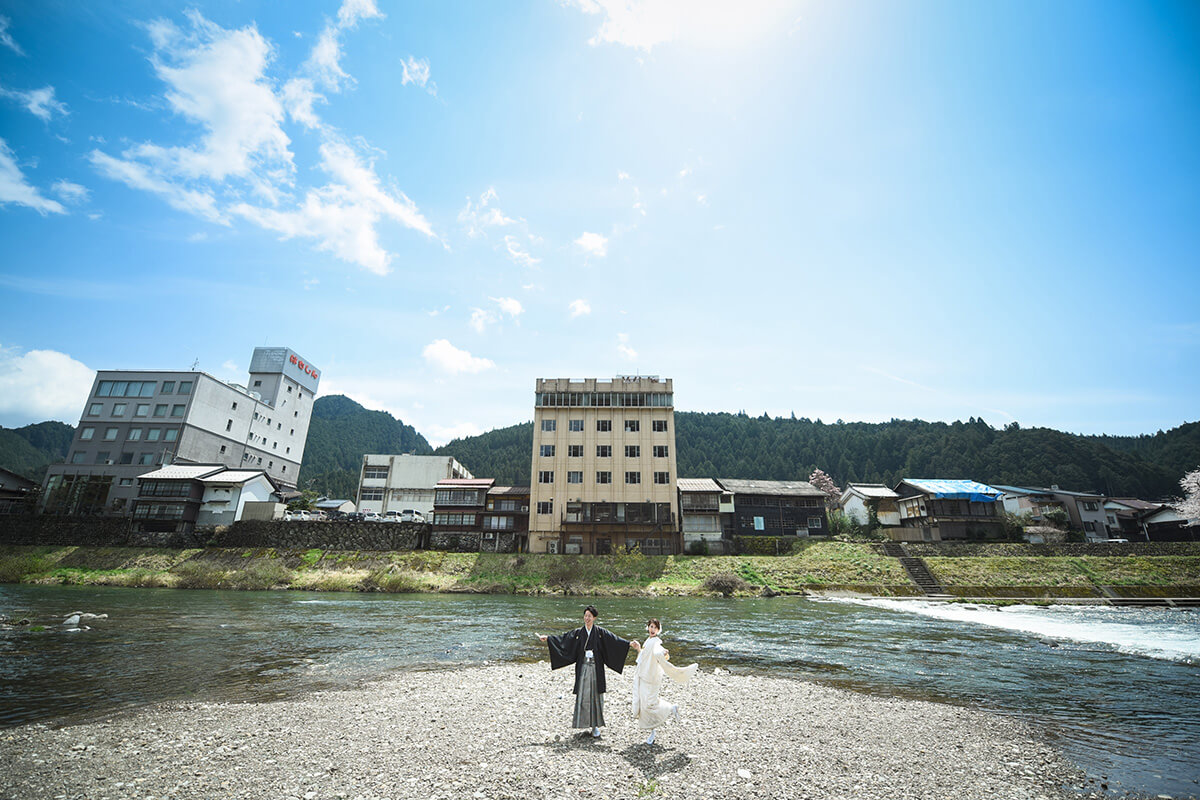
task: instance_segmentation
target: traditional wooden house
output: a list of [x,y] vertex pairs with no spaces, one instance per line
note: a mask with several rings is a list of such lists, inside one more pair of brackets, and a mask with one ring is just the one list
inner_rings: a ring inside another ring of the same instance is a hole
[[677,482],[684,553],[718,554],[725,552],[727,542],[723,539],[720,503],[724,490],[716,481],[706,478],[680,478]]
[[888,534],[895,541],[936,541],[999,538],[1004,535],[1001,515],[1000,490],[971,480],[904,479],[895,487],[901,522],[900,527],[888,529]]
[[732,512],[722,515],[722,525],[725,536],[797,536],[824,535],[828,533],[828,524],[825,507],[825,494],[810,483],[803,481],[774,481],[719,478],[716,482],[732,496]]

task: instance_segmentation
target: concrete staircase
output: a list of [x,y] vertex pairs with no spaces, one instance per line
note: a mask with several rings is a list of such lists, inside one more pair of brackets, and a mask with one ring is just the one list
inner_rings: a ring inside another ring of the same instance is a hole
[[908,556],[903,544],[898,542],[888,542],[883,545],[883,554],[897,558],[905,569],[912,581],[929,597],[945,598],[950,597],[945,591],[921,558]]

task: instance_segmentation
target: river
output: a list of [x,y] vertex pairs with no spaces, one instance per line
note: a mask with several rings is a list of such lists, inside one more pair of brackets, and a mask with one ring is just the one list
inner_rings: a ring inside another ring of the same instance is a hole
[[[661,617],[673,661],[809,679],[858,691],[977,706],[1032,722],[1092,776],[1116,791],[1189,796],[1200,794],[1200,611],[1062,606],[993,608],[919,601],[772,599],[602,598],[600,623],[623,636],[641,637],[647,616]],[[586,599],[483,595],[409,595],[191,591],[0,585],[0,615],[47,628],[0,630],[0,727],[38,721],[60,724],[99,718],[158,701],[210,699],[263,701],[378,677],[392,670],[443,668],[489,661],[534,661],[546,657],[533,632],[559,632],[575,625]],[[73,610],[110,615],[87,630],[68,630],[60,623]]]

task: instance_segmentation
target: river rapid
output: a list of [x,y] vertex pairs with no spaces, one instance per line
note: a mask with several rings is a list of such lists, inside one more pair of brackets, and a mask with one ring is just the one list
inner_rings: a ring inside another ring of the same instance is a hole
[[[675,662],[795,677],[869,693],[913,697],[982,708],[1028,721],[1045,730],[1057,746],[1109,790],[1185,797],[1200,794],[1200,611],[1061,606],[1000,608],[919,601],[802,599],[601,598],[601,624],[621,636],[641,639],[649,615],[664,621],[664,640]],[[0,617],[31,620],[32,626],[0,630],[0,727],[38,721],[60,724],[109,716],[124,709],[170,700],[272,700],[319,688],[371,680],[391,671],[434,669],[501,661],[536,661],[547,656],[534,634],[563,631],[578,624],[586,598],[539,598],[490,595],[404,595],[280,592],[235,592],[0,585]],[[74,611],[109,614],[85,631],[60,624]]]

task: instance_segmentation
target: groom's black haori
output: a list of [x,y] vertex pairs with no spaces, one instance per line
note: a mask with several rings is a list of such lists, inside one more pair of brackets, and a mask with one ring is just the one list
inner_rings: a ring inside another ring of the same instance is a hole
[[[573,728],[596,728],[604,726],[602,695],[606,692],[605,667],[621,674],[630,648],[630,642],[615,635],[593,623],[590,635],[585,625],[566,633],[547,637],[552,671],[573,663],[575,667],[575,681],[573,691],[576,697]],[[598,617],[595,606],[588,606],[584,611],[590,611],[593,617]]]

